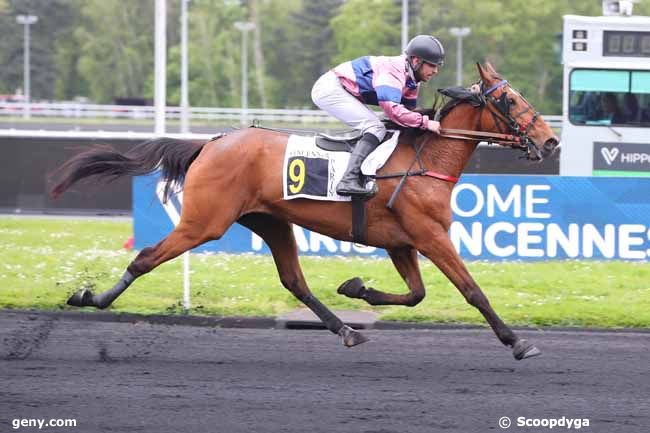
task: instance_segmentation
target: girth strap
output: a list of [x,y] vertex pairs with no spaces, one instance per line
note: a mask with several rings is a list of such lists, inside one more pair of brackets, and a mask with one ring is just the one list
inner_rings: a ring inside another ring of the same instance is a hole
[[365,199],[352,196],[352,234],[353,242],[356,243],[365,245],[367,242],[367,217],[365,204],[366,200]]
[[439,173],[428,170],[423,173],[424,177],[425,176],[445,181],[452,183],[456,183],[460,180],[458,179],[460,178],[452,176]]

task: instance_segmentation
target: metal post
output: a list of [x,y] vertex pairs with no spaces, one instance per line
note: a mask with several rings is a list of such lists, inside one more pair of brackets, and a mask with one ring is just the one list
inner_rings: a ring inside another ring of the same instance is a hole
[[29,24],[25,24],[24,27],[24,87],[23,91],[25,104],[23,112],[23,117],[27,119],[31,118],[31,97],[30,66],[30,28]]
[[402,51],[405,50],[408,43],[408,4],[409,0],[402,0],[402,10],[401,33],[401,39]]
[[28,119],[31,117],[31,93],[30,70],[30,25],[35,23],[38,21],[38,17],[33,15],[19,15],[15,17],[17,22],[24,25],[24,54],[23,91],[24,99],[23,118]]
[[235,27],[242,32],[242,47],[241,72],[242,76],[241,95],[241,105],[242,111],[241,122],[242,126],[246,126],[248,123],[248,68],[247,64],[248,62],[248,31],[255,29],[255,24],[251,22],[235,22]]
[[242,61],[241,65],[242,75],[241,103],[242,109],[242,116],[241,121],[242,125],[246,125],[247,121],[248,113],[247,114],[248,106],[248,69],[247,65],[248,55],[248,48],[247,50],[248,42],[248,31],[243,31],[242,38]]
[[166,108],[166,0],[156,0],[155,7],[155,91],[154,95],[155,115],[155,127],[154,131],[156,135],[164,135],[166,128],[165,122]]
[[456,77],[456,84],[461,87],[463,81],[462,72],[463,59],[462,58],[462,37],[457,37],[457,54]]
[[457,48],[456,81],[457,86],[461,86],[463,81],[462,68],[463,63],[462,46],[462,39],[471,33],[471,29],[467,27],[451,27],[450,30],[451,34],[457,37]]
[[190,251],[187,251],[182,255],[183,259],[183,306],[186,311],[190,309],[191,306],[190,295]]
[[180,126],[180,133],[189,133],[189,123],[188,112],[189,108],[188,91],[188,25],[187,9],[189,0],[181,0],[181,77]]

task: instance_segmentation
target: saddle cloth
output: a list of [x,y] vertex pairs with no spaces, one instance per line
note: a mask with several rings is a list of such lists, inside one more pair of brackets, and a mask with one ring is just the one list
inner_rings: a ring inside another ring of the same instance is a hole
[[[305,198],[328,201],[351,201],[351,196],[341,196],[336,193],[336,186],[343,176],[347,167],[350,155],[346,152],[335,152],[323,150],[315,145],[315,137],[311,136],[290,135],[288,141],[285,154],[283,168],[283,195],[285,200],[300,198]],[[363,174],[367,176],[375,175],[377,171],[385,164],[397,145],[399,137],[399,131],[393,131],[392,137],[380,144],[364,161],[361,168]]]

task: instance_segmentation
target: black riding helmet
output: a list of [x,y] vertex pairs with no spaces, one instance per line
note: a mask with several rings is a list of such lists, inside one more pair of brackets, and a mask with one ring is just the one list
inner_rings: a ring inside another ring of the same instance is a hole
[[[443,66],[445,53],[443,46],[437,38],[429,35],[418,35],[411,39],[405,50],[409,63],[414,71],[418,70],[423,62],[439,66]],[[415,64],[411,63],[411,56],[417,56],[422,60]]]

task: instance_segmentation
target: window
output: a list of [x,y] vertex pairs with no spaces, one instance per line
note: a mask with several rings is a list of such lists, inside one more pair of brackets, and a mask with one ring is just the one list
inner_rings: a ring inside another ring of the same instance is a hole
[[610,70],[578,69],[571,72],[570,79],[569,110],[569,120],[575,125],[650,127],[650,71]]

